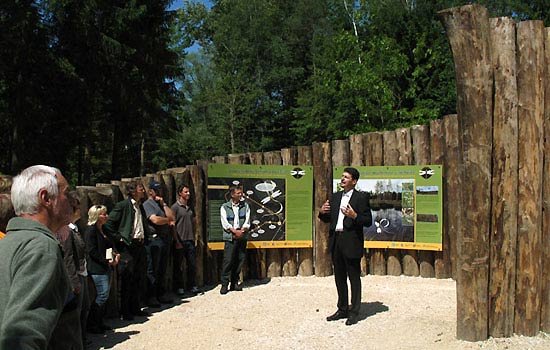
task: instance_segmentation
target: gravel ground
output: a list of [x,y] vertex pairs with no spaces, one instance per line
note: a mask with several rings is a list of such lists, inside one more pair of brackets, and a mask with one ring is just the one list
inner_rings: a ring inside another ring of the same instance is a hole
[[274,278],[266,282],[249,281],[242,292],[231,292],[226,295],[219,295],[220,286],[207,287],[202,294],[179,299],[172,305],[150,310],[154,314],[149,317],[139,317],[131,323],[118,320],[107,320],[116,329],[104,336],[90,336],[93,345],[87,349],[251,349],[402,349],[522,349],[545,350],[550,349],[550,335],[542,333],[535,337],[492,338],[482,342],[467,342],[456,340],[456,289],[454,280],[425,279],[418,277],[369,276],[361,278],[363,286],[361,312],[358,324],[349,327],[344,324],[345,320],[326,322],[325,317],[336,310],[336,289],[332,277],[294,277]]

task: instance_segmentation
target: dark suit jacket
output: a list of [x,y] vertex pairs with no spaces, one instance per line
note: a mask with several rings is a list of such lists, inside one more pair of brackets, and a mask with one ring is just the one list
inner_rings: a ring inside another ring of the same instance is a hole
[[[103,226],[104,232],[112,238],[114,242],[118,242],[122,239],[125,244],[129,246],[132,241],[134,217],[134,209],[132,203],[129,198],[128,199],[118,202],[110,213],[107,221]],[[146,241],[151,238],[151,235],[148,227],[146,214],[141,204],[140,208],[145,236]]]
[[[357,214],[356,218],[352,219],[348,217],[344,217],[343,225],[344,229],[341,240],[342,250],[347,258],[360,259],[363,255],[364,248],[363,227],[372,225],[372,217],[369,204],[369,199],[367,193],[354,190],[349,202],[349,205],[354,209]],[[319,214],[319,218],[325,222],[330,222],[329,239],[329,249],[332,254],[334,247],[335,235],[335,231],[338,218],[343,191],[334,194],[330,202],[331,209],[330,214]]]
[[106,248],[112,248],[116,252],[113,243],[109,237],[103,237],[96,225],[86,226],[84,237],[85,237],[86,249],[88,253],[87,268],[91,274],[107,274],[110,270],[110,266],[106,258]]

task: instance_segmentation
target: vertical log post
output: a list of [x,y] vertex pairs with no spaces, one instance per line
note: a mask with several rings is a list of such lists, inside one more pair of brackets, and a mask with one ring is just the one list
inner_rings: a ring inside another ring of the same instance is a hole
[[[399,165],[400,150],[397,144],[397,131],[386,131],[383,133],[384,151],[384,165]],[[387,275],[397,276],[401,275],[402,271],[400,260],[400,254],[399,250],[393,249],[386,249]]]
[[[267,278],[277,277],[281,276],[282,271],[281,258],[281,249],[275,248],[271,249],[267,249]],[[274,151],[270,152],[264,152],[264,163],[267,165],[282,165],[281,151]]]
[[484,7],[474,4],[449,9],[439,12],[447,31],[454,58],[457,90],[457,102],[459,121],[459,129],[462,163],[462,181],[461,191],[464,222],[468,225],[462,225],[458,239],[459,268],[457,272],[457,338],[464,340],[475,341],[488,339],[488,266],[489,254],[491,169],[492,129],[492,111],[493,81],[490,48],[490,33],[488,13]]
[[[379,132],[366,133],[364,140],[365,144],[365,166],[379,166],[383,165],[384,159],[383,161],[384,149],[383,134]],[[375,275],[386,275],[386,264],[384,254],[384,249],[372,248],[368,249],[369,267],[369,273]]]
[[[298,275],[303,276],[310,276],[314,274],[313,263],[313,247],[311,248],[300,248],[297,250],[298,260]],[[297,151],[297,163],[300,165],[312,165],[313,163],[312,146],[298,146]],[[313,209],[312,218],[314,225],[316,221],[315,216],[317,209],[314,204]],[[313,242],[315,242],[315,229],[313,229],[312,236]]]
[[[399,158],[396,165],[413,165],[413,154],[414,156],[412,141],[412,132],[410,128],[401,128],[396,130],[396,139],[399,152]],[[399,253],[401,257],[401,269],[403,274],[408,275],[405,272],[405,266],[407,263],[412,270],[407,271],[409,275],[418,275],[418,255],[416,250],[400,250]]]
[[[284,248],[279,250],[281,250],[282,276],[297,276],[297,253],[295,248]],[[296,165],[297,157],[296,148],[286,148],[281,150],[282,165]]]
[[[365,134],[354,134],[349,137],[350,147],[350,164],[353,166],[365,166],[365,153],[364,142]],[[361,259],[361,275],[364,276],[368,273],[368,261],[366,251],[365,249],[363,256]]]
[[518,66],[517,85],[518,89],[519,147],[518,153],[519,163],[518,197],[519,201],[518,216],[518,246],[516,286],[516,298],[514,324],[514,333],[530,336],[536,335],[540,328],[540,306],[542,282],[541,246],[542,240],[542,217],[541,213],[542,203],[543,129],[544,99],[543,101],[544,44],[543,33],[544,29],[542,21],[528,21],[517,24]]
[[457,115],[449,115],[444,117],[445,151],[445,163],[443,183],[444,203],[443,210],[445,229],[450,240],[448,249],[450,254],[452,279],[456,280],[457,272],[457,238],[460,227],[461,211],[460,193],[461,183],[460,173],[459,169],[460,165],[460,160],[458,126],[458,122]]
[[[430,129],[428,125],[413,127],[413,142],[415,145],[415,164],[419,165],[431,163],[430,131]],[[421,277],[432,278],[435,276],[434,261],[434,255],[432,251],[421,250],[419,253],[419,273]]]
[[319,209],[326,200],[331,198],[332,194],[332,170],[331,157],[332,159],[331,145],[328,141],[323,143],[313,143],[313,162],[315,177],[315,187],[314,202],[315,236],[314,245],[315,269],[315,275],[319,277],[324,277],[332,274],[332,264],[331,257],[328,246],[328,241],[329,223],[325,223],[320,220],[317,215]]
[[206,248],[205,239],[206,225],[206,214],[205,193],[206,195],[205,176],[202,167],[198,165],[187,166],[192,180],[190,186],[192,186],[192,201],[195,218],[195,234],[196,256],[197,265],[196,276],[196,282],[198,286],[203,286],[205,283],[205,268]]
[[[430,146],[431,164],[440,165],[445,166],[445,143],[443,129],[443,119],[435,120],[430,122],[430,137],[431,141]],[[433,268],[434,268],[435,277],[440,279],[451,277],[451,267],[449,249],[448,251],[449,243],[449,236],[445,229],[444,223],[442,226],[442,251],[432,253],[434,260]]]
[[[252,250],[247,253],[247,261],[250,271],[251,277],[261,280],[265,279],[267,275],[267,252],[265,248],[258,248],[253,250]],[[259,152],[254,152],[248,154],[251,164],[256,165],[263,165],[263,153]]]
[[489,311],[489,335],[496,337],[507,337],[513,334],[514,305],[515,295],[518,200],[518,96],[517,83],[515,22],[510,18],[491,18],[490,22],[491,28],[491,49],[494,80],[493,143],[492,214],[490,250]]
[[[542,249],[543,253],[542,260],[543,261],[542,272],[542,276],[550,276],[550,177],[546,175],[543,179],[543,220]],[[544,78],[545,84],[544,88],[545,92],[544,105],[544,135],[549,135],[550,135],[550,69],[548,68],[550,64],[550,28],[545,28],[545,62],[544,66],[546,67]],[[541,316],[541,331],[546,332],[550,332],[550,279],[546,277],[542,280]],[[543,174],[550,174],[550,137],[546,136],[544,143],[544,169]]]

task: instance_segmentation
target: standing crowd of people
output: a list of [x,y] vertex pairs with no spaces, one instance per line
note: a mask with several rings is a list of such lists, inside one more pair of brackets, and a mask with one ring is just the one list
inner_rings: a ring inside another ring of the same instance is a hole
[[69,191],[69,185],[59,170],[48,166],[38,165],[26,169],[13,179],[11,197],[5,194],[0,195],[0,254],[3,258],[0,272],[0,349],[84,349],[89,342],[86,333],[101,334],[112,329],[104,322],[105,307],[109,297],[115,272],[118,277],[121,298],[119,312],[123,320],[132,320],[137,316],[149,316],[148,308],[160,307],[162,303],[172,303],[171,292],[164,283],[169,255],[174,250],[174,286],[178,295],[185,294],[182,264],[186,258],[187,291],[192,294],[200,292],[195,283],[196,262],[195,256],[194,213],[189,204],[191,195],[189,185],[182,185],[177,189],[178,199],[171,207],[164,201],[162,184],[153,180],[149,185],[148,197],[145,201],[145,186],[140,182],[132,182],[126,186],[127,198],[117,203],[110,213],[104,205],[92,205],[88,210],[88,223],[78,228],[77,223],[81,218],[81,205],[76,191]]
[[[164,201],[162,184],[151,181],[145,201],[145,186],[140,182],[133,182],[126,185],[127,198],[117,203],[111,212],[103,205],[94,205],[89,208],[87,226],[79,228],[76,224],[81,217],[81,205],[75,191],[69,191],[69,185],[59,170],[48,166],[36,165],[26,169],[13,179],[10,198],[0,194],[0,291],[0,349],[84,349],[87,344],[86,333],[101,334],[111,329],[104,321],[105,307],[111,292],[112,277],[116,271],[119,281],[121,299],[119,312],[122,319],[132,321],[134,317],[151,315],[144,307],[160,307],[162,303],[172,303],[171,292],[164,283],[170,251],[174,253],[174,288],[179,295],[184,293],[182,262],[186,260],[187,285],[191,293],[199,292],[195,282],[196,262],[195,255],[194,213],[190,205],[191,193],[188,185],[182,185],[177,188],[178,200],[171,206]],[[346,318],[346,326],[358,323],[361,304],[360,260],[363,254],[363,227],[371,225],[372,221],[368,195],[354,189],[360,176],[356,168],[344,168],[340,183],[343,190],[336,193],[320,207],[318,218],[329,223],[329,247],[332,257],[338,299],[336,312],[325,319],[330,322]],[[246,255],[247,240],[246,233],[250,228],[250,207],[243,198],[243,187],[233,184],[229,189],[229,200],[220,206],[220,218],[223,229],[224,251],[220,293],[224,295],[231,291],[241,291],[240,274]],[[349,304],[347,279],[351,285],[351,308]]]

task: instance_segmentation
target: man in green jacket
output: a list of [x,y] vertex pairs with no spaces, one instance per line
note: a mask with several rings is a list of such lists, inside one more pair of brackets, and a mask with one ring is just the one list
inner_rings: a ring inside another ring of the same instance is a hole
[[[57,169],[41,165],[28,167],[14,178],[11,193],[13,205],[17,216],[8,222],[6,237],[0,241],[0,256],[2,260],[0,267],[0,349],[38,349],[55,348],[56,339],[51,336],[58,324],[59,318],[63,310],[70,302],[71,297],[69,280],[63,262],[61,246],[52,233],[70,222],[71,210],[67,196],[69,191],[68,183]],[[81,348],[81,344],[75,344],[75,348]]]
[[148,316],[149,314],[141,309],[140,301],[143,297],[142,292],[145,287],[147,260],[145,245],[146,241],[150,239],[150,235],[146,220],[146,215],[142,203],[145,193],[144,185],[140,182],[135,181],[127,184],[126,189],[128,198],[117,203],[109,215],[107,222],[103,225],[103,229],[106,234],[111,236],[116,243],[118,251],[121,255],[117,270],[121,278],[121,312],[123,320],[133,320],[135,316]]

